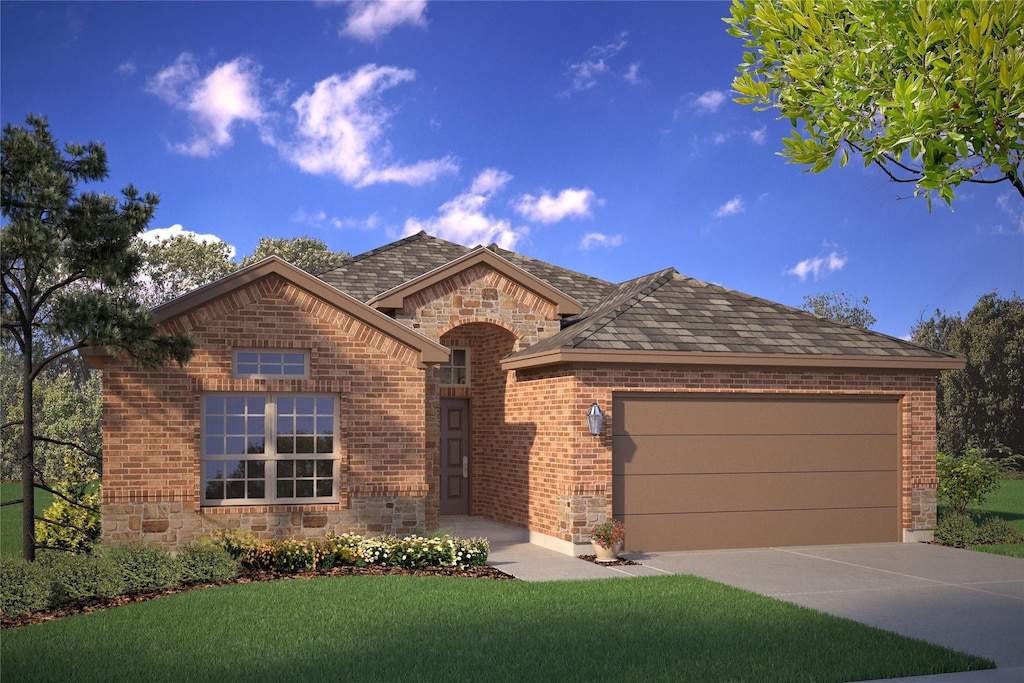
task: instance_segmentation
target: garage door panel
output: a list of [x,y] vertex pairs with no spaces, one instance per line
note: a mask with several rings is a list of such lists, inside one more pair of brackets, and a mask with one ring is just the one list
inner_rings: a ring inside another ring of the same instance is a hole
[[899,540],[899,531],[891,510],[846,510],[835,509],[810,511],[742,512],[699,514],[626,515],[622,518],[626,525],[625,551],[636,553],[679,550],[834,544],[840,537],[844,543],[864,543],[891,542]]
[[627,523],[627,550],[640,551],[870,542],[898,540],[900,525],[900,461],[901,441],[898,402],[896,397],[770,394],[623,394],[613,396],[613,449],[612,512]]
[[[848,507],[853,508],[887,508],[894,511],[896,493],[893,474],[890,470],[870,472],[821,472],[804,473],[689,475],[638,475],[613,478],[613,514],[639,514],[791,510],[815,510]],[[614,503],[618,500],[629,501],[628,511]]]
[[711,435],[650,435],[613,437],[613,474],[620,475],[664,473],[673,474],[696,473],[834,471],[893,469],[893,456],[899,444],[897,435],[844,435],[790,435],[767,437],[760,435],[737,436],[727,439]]
[[[898,429],[892,410],[893,400],[841,398],[824,401],[816,397],[764,396],[755,395],[750,397],[624,397],[613,402],[613,434],[659,434],[831,434],[835,433],[860,434],[893,433]],[[628,402],[633,409],[621,410],[622,402]]]

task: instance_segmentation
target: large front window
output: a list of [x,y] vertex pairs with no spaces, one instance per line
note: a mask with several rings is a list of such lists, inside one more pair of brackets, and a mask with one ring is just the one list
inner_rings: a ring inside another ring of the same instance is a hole
[[202,438],[203,505],[227,505],[269,503],[319,502],[337,500],[337,406],[334,396],[317,395],[212,394],[203,396]]

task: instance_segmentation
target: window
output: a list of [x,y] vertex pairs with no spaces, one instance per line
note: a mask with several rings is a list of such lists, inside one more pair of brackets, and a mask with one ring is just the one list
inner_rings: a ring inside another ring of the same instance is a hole
[[236,350],[233,358],[234,372],[235,378],[284,378],[303,379],[309,377],[309,352],[300,350]]
[[202,437],[202,504],[207,506],[286,502],[320,502],[336,500],[337,495],[337,413],[335,397],[322,395],[293,395],[216,394],[203,396]]
[[463,348],[452,348],[450,360],[440,367],[441,377],[441,385],[446,386],[450,386],[469,385],[470,381],[469,372],[469,349]]

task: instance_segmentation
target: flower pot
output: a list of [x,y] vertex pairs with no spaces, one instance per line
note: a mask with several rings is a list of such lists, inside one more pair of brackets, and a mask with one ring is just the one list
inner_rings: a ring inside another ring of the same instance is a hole
[[610,562],[614,561],[618,558],[618,554],[622,547],[621,542],[612,547],[605,547],[595,541],[591,541],[592,545],[594,549],[597,562]]

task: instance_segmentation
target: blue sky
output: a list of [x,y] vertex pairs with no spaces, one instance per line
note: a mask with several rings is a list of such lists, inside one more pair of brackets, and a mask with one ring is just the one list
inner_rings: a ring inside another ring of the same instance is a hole
[[496,242],[524,254],[617,282],[673,266],[683,274],[798,307],[808,294],[841,290],[858,299],[867,295],[880,332],[904,337],[919,317],[939,309],[966,314],[983,293],[1024,293],[1024,201],[1007,185],[961,187],[953,210],[906,197],[912,191],[855,162],[814,176],[776,156],[789,124],[731,101],[730,86],[743,44],[725,33],[726,3],[316,3],[280,2],[0,3],[0,118],[19,126],[29,111],[46,116],[60,141],[99,140],[107,147],[112,177],[98,189],[114,192],[129,183],[162,196],[152,227],[216,235],[245,255],[261,237],[319,237],[334,249],[360,253],[421,229],[466,245]]

